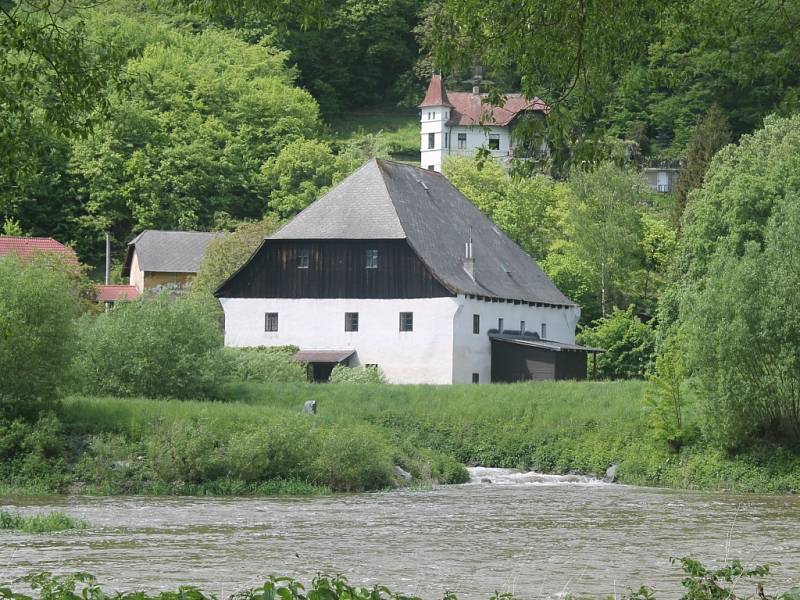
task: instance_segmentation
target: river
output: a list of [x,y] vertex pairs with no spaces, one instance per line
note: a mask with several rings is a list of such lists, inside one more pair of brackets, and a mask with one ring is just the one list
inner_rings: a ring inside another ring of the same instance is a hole
[[305,581],[318,572],[343,573],[355,584],[385,583],[393,589],[436,600],[446,588],[455,591],[461,599],[487,599],[495,590],[510,591],[524,598],[552,597],[565,594],[605,596],[647,583],[656,588],[660,600],[679,596],[680,570],[669,563],[669,557],[689,555],[717,566],[727,557],[774,565],[767,592],[780,592],[800,583],[800,497],[720,494],[618,486],[578,477],[555,477],[473,468],[473,484],[316,498],[179,498],[75,496],[31,499],[0,498],[0,508],[26,514],[60,510],[91,523],[86,531],[32,535],[0,530],[0,582],[33,571],[71,572],[79,570],[94,573],[107,589],[157,591],[191,583],[223,598],[242,588],[258,586],[270,573],[291,575]]

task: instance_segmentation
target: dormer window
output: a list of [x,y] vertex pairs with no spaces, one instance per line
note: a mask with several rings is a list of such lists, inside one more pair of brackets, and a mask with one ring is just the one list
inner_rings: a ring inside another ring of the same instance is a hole
[[310,264],[310,253],[309,249],[305,248],[298,249],[297,258],[297,269],[308,269]]
[[379,253],[377,249],[368,249],[366,252],[366,269],[378,269],[378,261]]

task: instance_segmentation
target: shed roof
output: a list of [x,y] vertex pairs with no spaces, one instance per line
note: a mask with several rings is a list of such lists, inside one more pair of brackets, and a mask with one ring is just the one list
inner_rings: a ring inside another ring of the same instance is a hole
[[[510,239],[443,176],[435,172],[388,160],[372,159],[267,239],[405,239],[437,279],[454,293],[510,299],[564,306],[574,306],[573,302],[560,292],[529,255]],[[475,262],[473,279],[464,268],[465,244],[471,235]]]
[[537,335],[519,334],[509,334],[489,333],[490,340],[518,345],[522,345],[557,352],[573,352],[602,353],[606,351],[601,349],[562,342],[540,339]]
[[135,300],[140,294],[138,290],[135,286],[127,285],[97,285],[96,300],[99,302],[114,302],[122,300]]
[[128,243],[128,251],[123,269],[123,276],[129,275],[133,256],[135,250],[140,270],[148,272],[196,273],[204,257],[208,246],[213,240],[227,234],[221,233],[174,231],[145,230]]
[[7,256],[11,254],[15,254],[22,258],[30,258],[35,252],[41,252],[58,254],[64,257],[69,263],[78,264],[78,260],[74,250],[50,237],[28,237],[0,235],[0,257]]
[[293,355],[294,359],[301,362],[316,363],[339,363],[345,361],[354,354],[355,350],[351,349],[345,349],[343,350],[300,350]]

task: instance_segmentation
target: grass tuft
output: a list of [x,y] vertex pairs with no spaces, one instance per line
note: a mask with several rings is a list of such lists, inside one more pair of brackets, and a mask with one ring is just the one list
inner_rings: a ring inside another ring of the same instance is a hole
[[58,511],[42,514],[26,516],[0,510],[0,529],[21,531],[27,533],[46,533],[73,530],[85,529],[89,526],[87,522],[82,520],[76,519],[62,512]]

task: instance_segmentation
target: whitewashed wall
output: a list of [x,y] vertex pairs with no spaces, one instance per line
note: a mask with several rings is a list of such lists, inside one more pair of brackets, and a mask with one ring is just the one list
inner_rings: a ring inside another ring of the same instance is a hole
[[[378,364],[390,382],[448,384],[453,381],[453,322],[459,303],[455,297],[418,299],[260,299],[220,298],[225,314],[225,345],[238,347],[259,346],[295,345],[304,350],[354,349],[356,353],[354,365]],[[344,332],[344,312],[359,312],[359,332]],[[414,312],[413,332],[399,332],[399,312]],[[267,312],[277,312],[279,316],[279,332],[264,332],[265,316]]]
[[[441,172],[443,157],[447,151],[444,147],[444,136],[446,129],[445,124],[449,117],[450,108],[446,107],[426,107],[421,109],[420,121],[421,143],[420,165],[423,169],[427,169],[432,166],[434,171]],[[428,133],[434,133],[434,149],[428,149]]]
[[[491,344],[487,334],[488,329],[498,329],[498,318],[504,318],[503,328],[509,330],[520,330],[520,322],[524,320],[526,331],[541,333],[541,324],[546,323],[546,339],[568,343],[575,343],[575,328],[580,316],[580,308],[561,308],[535,307],[519,304],[483,301],[458,296],[459,307],[453,323],[454,346],[453,359],[453,383],[471,383],[473,373],[479,373],[479,382],[488,384],[491,380]],[[480,314],[480,334],[473,334],[473,314]]]

